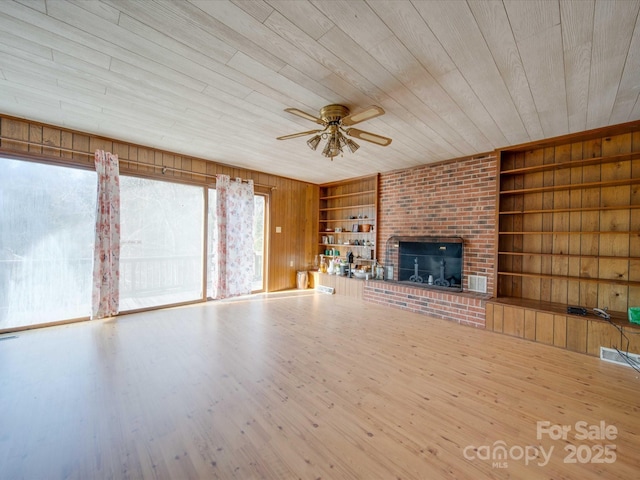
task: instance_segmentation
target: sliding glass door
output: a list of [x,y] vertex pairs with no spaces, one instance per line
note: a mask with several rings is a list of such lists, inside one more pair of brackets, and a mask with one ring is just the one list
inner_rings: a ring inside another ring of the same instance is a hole
[[120,269],[120,311],[124,311],[198,300],[203,299],[203,281],[202,268],[203,256],[204,208],[203,187],[161,181],[121,175],[121,246]]
[[252,292],[264,291],[266,289],[265,280],[265,250],[266,246],[265,241],[266,211],[266,205],[267,197],[264,195],[254,195],[254,237],[253,241],[254,259],[254,276],[252,284]]
[[[260,292],[266,290],[265,279],[265,270],[266,266],[265,261],[266,247],[265,236],[267,195],[255,194],[254,199],[253,249],[254,267],[254,274],[252,282],[252,292]],[[216,232],[216,190],[211,187],[208,191],[208,236],[207,267],[209,273],[216,262],[217,239]],[[213,294],[210,276],[208,276],[207,289],[207,294],[208,298],[212,298]]]
[[91,290],[95,216],[96,184],[96,172],[4,158],[0,158],[0,330],[90,316],[91,310]]
[[[96,173],[92,171],[0,157],[0,331],[22,327],[90,317],[91,312],[92,271],[96,202]],[[210,293],[210,281],[205,292],[204,278],[208,278],[215,255],[216,189],[152,179],[120,175],[121,199],[120,312],[202,300]],[[252,288],[254,292],[265,290],[265,228],[268,196],[257,194],[254,198],[254,230],[253,243],[254,273]],[[205,234],[209,237],[206,257],[204,246]],[[208,211],[205,212],[205,194],[208,196]],[[205,231],[205,213],[208,217],[208,232]]]

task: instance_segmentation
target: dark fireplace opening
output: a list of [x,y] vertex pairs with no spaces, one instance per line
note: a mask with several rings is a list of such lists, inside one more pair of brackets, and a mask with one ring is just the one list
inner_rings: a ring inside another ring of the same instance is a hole
[[462,291],[463,255],[463,239],[459,237],[391,237],[387,243],[387,279],[416,286],[454,291]]

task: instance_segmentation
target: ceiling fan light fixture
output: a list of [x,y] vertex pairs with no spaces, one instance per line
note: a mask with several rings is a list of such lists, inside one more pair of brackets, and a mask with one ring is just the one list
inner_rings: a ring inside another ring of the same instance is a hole
[[346,138],[344,136],[341,132],[337,132],[336,137],[337,135],[337,140],[340,147],[341,152],[343,147],[344,148],[347,144]]
[[330,149],[330,142],[327,142],[322,152],[322,155],[328,158],[331,158]]
[[340,142],[340,136],[339,132],[331,135],[329,137],[322,153],[326,157],[333,159],[337,155],[342,153],[342,150]]
[[357,143],[350,139],[346,138],[345,141],[351,153],[355,153],[358,150],[359,146]]
[[343,105],[333,104],[321,108],[319,118],[295,108],[288,108],[284,111],[325,126],[323,130],[313,130],[277,137],[278,140],[285,140],[312,134],[315,135],[306,142],[311,150],[316,151],[322,140],[326,140],[326,144],[322,150],[322,155],[332,160],[335,156],[343,154],[345,147],[353,154],[361,147],[346,136],[353,137],[382,146],[390,145],[392,139],[351,127],[356,124],[379,116],[385,113],[381,106],[371,106],[358,113],[350,114],[349,109]]
[[308,144],[309,148],[315,151],[321,141],[321,136],[319,135],[315,135],[307,141],[307,146]]

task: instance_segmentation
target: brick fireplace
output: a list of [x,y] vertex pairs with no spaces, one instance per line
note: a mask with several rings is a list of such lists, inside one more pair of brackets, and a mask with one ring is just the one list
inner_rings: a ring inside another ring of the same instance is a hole
[[402,236],[394,236],[387,240],[385,250],[387,277],[387,281],[395,281],[406,285],[448,291],[462,291],[462,268],[464,243],[462,238],[458,237]]
[[[462,277],[459,291],[435,289],[403,283],[383,281],[369,281],[364,288],[364,300],[388,305],[482,328],[485,326],[485,301],[494,295],[493,273],[495,252],[496,159],[484,157],[449,161],[380,175],[378,224],[379,260],[385,266],[397,263],[393,256],[396,252],[387,252],[383,242],[394,237],[456,237],[464,239],[464,255],[461,263]],[[470,275],[486,277],[487,293],[469,292],[469,279]]]

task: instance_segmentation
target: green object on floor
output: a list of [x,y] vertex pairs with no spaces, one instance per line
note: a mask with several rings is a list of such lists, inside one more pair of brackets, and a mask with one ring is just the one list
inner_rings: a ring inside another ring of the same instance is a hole
[[628,312],[628,316],[629,320],[631,323],[640,324],[640,307],[629,307]]

